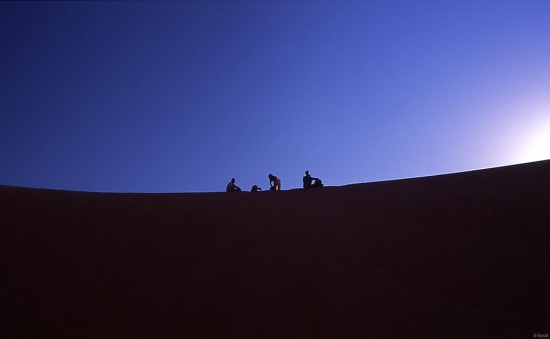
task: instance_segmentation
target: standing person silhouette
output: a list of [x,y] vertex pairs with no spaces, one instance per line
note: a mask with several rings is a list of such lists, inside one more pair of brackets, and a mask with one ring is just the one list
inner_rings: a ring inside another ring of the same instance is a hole
[[238,192],[242,190],[235,184],[235,178],[232,178],[230,184],[229,182],[226,188],[226,192]]
[[275,176],[271,174],[268,175],[270,182],[270,190],[275,191],[277,191],[281,190],[281,183],[280,179]]

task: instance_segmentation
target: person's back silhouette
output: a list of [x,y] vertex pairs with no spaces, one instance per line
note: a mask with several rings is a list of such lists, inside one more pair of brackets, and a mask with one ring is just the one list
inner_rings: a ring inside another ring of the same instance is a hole
[[276,191],[281,190],[281,183],[280,179],[275,176],[271,174],[268,175],[270,182],[270,190]]

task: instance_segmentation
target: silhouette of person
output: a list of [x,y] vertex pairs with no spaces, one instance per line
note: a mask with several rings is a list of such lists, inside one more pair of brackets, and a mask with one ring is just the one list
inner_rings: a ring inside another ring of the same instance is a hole
[[306,171],[305,174],[305,176],[303,178],[303,188],[306,189],[316,188],[323,187],[322,181],[318,178],[312,177],[309,172],[310,171]]
[[240,192],[241,190],[235,183],[235,178],[232,178],[230,183],[228,183],[226,190],[226,192]]
[[281,190],[281,183],[280,179],[275,176],[271,174],[268,175],[270,182],[270,190],[275,191]]
[[256,192],[261,191],[263,190],[256,185],[253,185],[251,191],[252,192]]

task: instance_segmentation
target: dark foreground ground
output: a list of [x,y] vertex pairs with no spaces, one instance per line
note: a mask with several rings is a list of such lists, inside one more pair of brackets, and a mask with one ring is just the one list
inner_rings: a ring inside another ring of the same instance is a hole
[[188,338],[529,338],[550,333],[550,161],[435,177],[328,188],[322,190],[243,193],[177,194],[103,194],[0,187],[0,254],[1,299],[0,338],[158,338],[165,337]]

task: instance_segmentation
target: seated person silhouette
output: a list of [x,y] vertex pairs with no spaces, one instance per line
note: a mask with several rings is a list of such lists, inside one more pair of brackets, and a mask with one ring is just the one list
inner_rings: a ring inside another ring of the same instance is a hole
[[316,188],[323,187],[322,181],[318,178],[312,177],[309,172],[310,171],[306,171],[305,174],[305,176],[303,178],[303,188],[306,189]]
[[235,184],[235,178],[232,178],[230,183],[228,183],[226,190],[226,192],[238,192],[242,190]]
[[270,182],[270,190],[275,191],[281,190],[281,183],[280,179],[275,176],[271,174],[268,175]]
[[251,191],[251,192],[255,192],[262,191],[262,189],[256,185],[253,185]]

